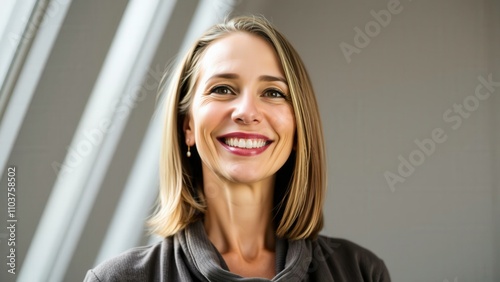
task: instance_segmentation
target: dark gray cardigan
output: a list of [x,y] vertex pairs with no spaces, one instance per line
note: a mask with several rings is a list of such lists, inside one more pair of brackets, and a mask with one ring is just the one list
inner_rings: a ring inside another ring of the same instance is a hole
[[84,281],[88,282],[95,281],[219,281],[282,281],[290,282],[299,281],[390,281],[389,273],[383,261],[370,251],[347,240],[331,238],[320,236],[315,240],[297,240],[293,241],[277,240],[276,249],[276,276],[271,280],[260,278],[244,278],[230,272],[221,255],[209,240],[202,223],[199,221],[189,226],[184,230],[152,246],[135,248],[107,261],[88,271]]

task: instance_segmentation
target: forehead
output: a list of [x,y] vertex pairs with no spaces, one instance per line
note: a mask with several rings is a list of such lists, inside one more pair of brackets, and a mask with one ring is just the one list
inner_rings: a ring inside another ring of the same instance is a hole
[[200,63],[200,69],[203,77],[210,76],[215,73],[228,72],[237,72],[242,75],[252,75],[250,74],[284,76],[282,69],[281,64],[275,51],[271,44],[262,38],[252,34],[244,32],[235,32],[216,40],[209,45],[206,50]]

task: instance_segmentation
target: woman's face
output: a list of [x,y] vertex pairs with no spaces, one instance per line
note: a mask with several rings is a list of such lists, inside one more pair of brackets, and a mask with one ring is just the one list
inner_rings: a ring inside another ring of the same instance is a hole
[[188,145],[196,147],[202,161],[204,178],[214,176],[233,182],[248,184],[272,180],[274,175],[287,160],[293,147],[295,128],[295,121],[286,81],[277,56],[270,44],[257,36],[242,32],[235,32],[215,41],[206,49],[201,61],[195,92],[189,116],[185,119],[184,128]]

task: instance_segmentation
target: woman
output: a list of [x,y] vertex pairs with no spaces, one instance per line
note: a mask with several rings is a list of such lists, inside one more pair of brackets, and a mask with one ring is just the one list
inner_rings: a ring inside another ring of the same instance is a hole
[[326,184],[325,175],[325,156],[321,124],[315,96],[309,77],[299,56],[287,40],[262,17],[239,17],[213,27],[198,40],[183,59],[172,76],[166,89],[166,115],[160,171],[160,190],[159,207],[150,221],[153,231],[166,239],[152,246],[133,249],[100,265],[87,273],[86,281],[348,281],[390,281],[388,272],[382,260],[369,251],[349,241],[324,237],[318,234],[323,225],[322,209]]

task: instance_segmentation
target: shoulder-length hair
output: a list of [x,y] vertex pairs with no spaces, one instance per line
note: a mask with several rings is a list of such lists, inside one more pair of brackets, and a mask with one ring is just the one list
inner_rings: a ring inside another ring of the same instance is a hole
[[296,122],[296,128],[294,149],[287,161],[277,173],[276,185],[274,195],[273,220],[277,237],[294,240],[315,237],[323,227],[323,215],[322,210],[326,186],[324,141],[318,106],[310,79],[303,63],[296,51],[285,37],[279,32],[263,17],[237,17],[212,27],[196,41],[171,74],[166,85],[160,86],[160,94],[165,95],[165,120],[160,161],[160,189],[157,207],[149,222],[152,232],[162,236],[170,236],[181,230],[191,223],[203,217],[206,208],[202,181],[201,160],[195,149],[191,147],[192,155],[189,159],[184,155],[187,149],[183,128],[184,119],[189,112],[195,90],[200,62],[208,46],[216,40],[235,32],[246,32],[262,38],[271,44],[278,56],[287,81]]

